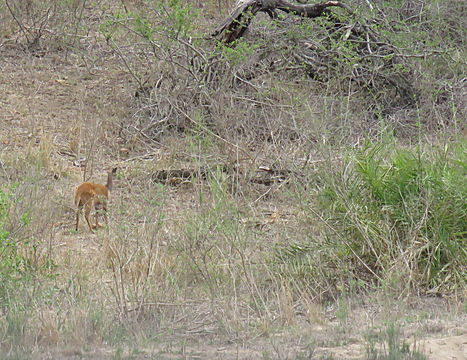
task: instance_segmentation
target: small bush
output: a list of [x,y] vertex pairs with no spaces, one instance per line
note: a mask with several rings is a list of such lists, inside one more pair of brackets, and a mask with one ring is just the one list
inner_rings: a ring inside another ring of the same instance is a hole
[[319,197],[319,204],[324,214],[328,214],[328,222],[345,242],[348,249],[340,254],[341,259],[350,258],[354,263],[362,265],[365,270],[381,280],[390,282],[399,279],[402,286],[409,284],[428,290],[436,291],[441,288],[458,289],[462,286],[467,256],[465,244],[467,229],[467,205],[465,201],[467,197],[465,147],[461,144],[441,149],[398,149],[382,144],[370,144],[345,162],[342,173],[328,177]]
[[9,218],[9,213],[11,202],[11,194],[6,190],[0,190],[0,305],[4,305],[4,301],[8,295],[8,290],[19,276],[24,263],[24,261],[18,253],[16,243],[10,236],[10,231],[7,230],[7,225]]
[[381,331],[378,333],[372,333],[367,335],[367,344],[366,351],[367,355],[366,359],[371,360],[423,360],[428,358],[425,355],[417,350],[415,345],[411,351],[409,344],[403,340],[399,329],[394,324],[390,324],[385,331]]

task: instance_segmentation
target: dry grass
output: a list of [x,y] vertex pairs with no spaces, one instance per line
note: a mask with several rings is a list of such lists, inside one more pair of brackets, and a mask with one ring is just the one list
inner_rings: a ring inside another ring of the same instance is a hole
[[[2,284],[0,288],[0,352],[8,358],[53,358],[142,358],[146,356],[242,359],[255,358],[362,358],[367,328],[379,329],[386,323],[401,324],[403,336],[430,337],[461,335],[466,332],[462,292],[447,300],[418,297],[411,293],[401,299],[383,287],[368,294],[337,270],[338,262],[325,251],[325,224],[314,216],[318,166],[325,165],[338,170],[346,149],[362,141],[367,120],[364,99],[350,94],[335,96],[336,85],[276,79],[267,73],[254,84],[259,91],[238,87],[235,92],[202,93],[210,103],[211,118],[196,107],[173,123],[160,133],[142,132],[148,118],[132,97],[138,85],[115,51],[111,51],[97,30],[114,10],[139,9],[140,1],[102,1],[97,4],[101,18],[79,16],[77,39],[63,37],[62,15],[53,19],[60,25],[41,37],[42,54],[23,51],[24,39],[12,19],[0,10],[0,50],[3,56],[0,60],[0,194],[7,194],[8,212],[3,218],[0,205],[0,240],[13,239],[13,245],[0,253]],[[92,236],[84,225],[74,232],[73,190],[83,179],[101,182],[108,168],[120,166],[110,204],[110,225]],[[205,179],[195,178],[176,185],[154,183],[151,176],[159,169],[194,168],[215,163],[226,163],[235,170],[228,174],[214,170]],[[252,182],[259,166],[289,169],[298,174],[269,186]],[[177,88],[156,94],[161,107],[174,100],[173,93],[186,95],[192,83],[188,80]],[[225,1],[195,3],[204,11],[219,18],[225,14]],[[315,250],[306,262],[281,262],[286,256],[297,256],[309,247]],[[150,65],[175,78],[181,74],[152,59]],[[125,56],[141,54],[123,42],[118,45]],[[147,64],[140,59],[131,65],[141,72]],[[196,26],[207,29],[208,21],[200,17]],[[62,49],[52,45],[59,36]],[[398,285],[405,280],[390,276]],[[10,235],[2,237],[1,229],[7,229]],[[79,165],[87,163],[86,173]]]

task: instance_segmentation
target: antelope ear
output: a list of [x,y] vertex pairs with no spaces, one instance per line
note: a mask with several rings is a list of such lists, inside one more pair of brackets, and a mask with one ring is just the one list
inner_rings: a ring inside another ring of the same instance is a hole
[[115,168],[113,168],[111,172],[113,173],[111,174],[116,174],[116,173],[118,169],[116,166]]

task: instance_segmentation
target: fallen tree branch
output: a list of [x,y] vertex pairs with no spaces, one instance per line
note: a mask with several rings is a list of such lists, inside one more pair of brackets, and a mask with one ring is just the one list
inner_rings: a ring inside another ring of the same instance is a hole
[[153,181],[172,185],[176,185],[190,180],[196,177],[199,177],[203,179],[206,179],[210,173],[220,170],[224,172],[226,171],[225,165],[210,166],[212,167],[207,166],[201,167],[197,169],[185,169],[159,170],[155,172],[152,176]]
[[213,37],[224,34],[220,40],[228,45],[242,37],[250,24],[258,12],[266,12],[271,17],[275,17],[275,10],[280,10],[287,13],[292,13],[296,15],[308,18],[315,18],[325,15],[329,13],[328,7],[339,7],[345,9],[352,15],[352,10],[346,5],[339,1],[327,1],[316,4],[294,4],[284,0],[247,0],[238,3],[236,7],[225,21],[216,28],[212,34]]
[[[164,169],[159,170],[152,174],[152,179],[154,182],[161,183],[168,185],[177,185],[190,181],[194,178],[199,178],[204,180],[208,179],[209,175],[220,171],[224,173],[232,175],[233,169],[229,165],[220,163],[218,164],[207,166],[202,166],[198,168]],[[290,179],[293,175],[297,175],[292,170],[284,169],[276,169],[264,166],[259,166],[254,176],[248,177],[249,182],[270,186],[276,183],[282,183]]]

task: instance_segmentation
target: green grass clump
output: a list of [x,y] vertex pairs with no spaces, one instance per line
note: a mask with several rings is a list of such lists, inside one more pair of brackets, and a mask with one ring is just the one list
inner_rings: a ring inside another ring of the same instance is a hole
[[466,240],[467,236],[467,194],[465,144],[456,144],[449,147],[424,149],[418,148],[399,149],[385,144],[371,144],[349,159],[340,173],[330,175],[320,193],[320,206],[335,234],[339,234],[338,242],[345,243],[344,251],[340,247],[339,257],[360,265],[371,276],[394,285],[409,285],[430,291],[462,289],[465,277],[465,265],[467,258]]
[[371,333],[366,336],[367,343],[366,350],[366,359],[371,360],[424,360],[428,358],[416,348],[415,344],[412,350],[410,345],[407,342],[403,340],[399,329],[393,324],[389,324],[386,330],[376,333]]
[[9,211],[11,203],[11,195],[9,191],[5,190],[0,190],[0,300],[2,304],[4,299],[7,297],[9,287],[18,277],[21,267],[22,259],[17,253],[17,248],[16,244],[10,236],[10,231],[7,230],[9,218]]

